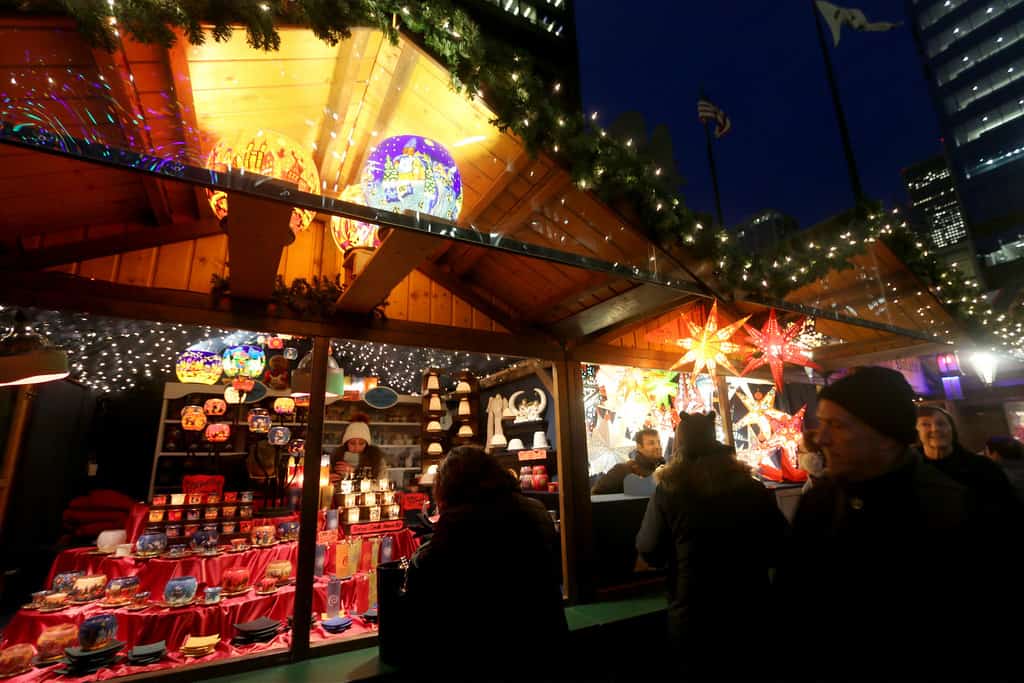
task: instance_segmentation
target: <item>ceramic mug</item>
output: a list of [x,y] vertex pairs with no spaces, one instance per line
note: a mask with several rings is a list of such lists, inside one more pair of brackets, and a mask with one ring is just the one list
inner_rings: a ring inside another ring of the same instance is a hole
[[62,656],[65,648],[73,647],[77,640],[78,634],[78,628],[72,622],[46,627],[37,639],[36,646],[40,660],[51,660]]
[[132,546],[129,542],[124,544],[120,544],[116,546],[115,553],[115,557],[126,557],[131,554]]
[[137,591],[132,597],[132,604],[137,607],[141,607],[147,603],[150,597],[151,593],[148,591]]
[[198,586],[198,582],[195,576],[182,576],[172,578],[167,581],[164,590],[164,601],[169,604],[174,605],[181,605],[190,603],[194,599]]
[[111,613],[104,613],[90,617],[83,621],[78,630],[78,638],[80,646],[83,650],[88,651],[100,649],[110,643],[116,634],[118,625],[116,616]]
[[267,593],[275,591],[277,587],[277,583],[275,579],[267,577],[261,580],[258,585],[258,590],[262,593]]
[[0,651],[0,676],[6,677],[23,671],[30,668],[32,659],[35,653],[33,646],[25,643],[10,646]]
[[246,567],[234,567],[224,571],[221,578],[222,587],[225,592],[233,593],[244,589],[249,586],[250,576],[250,570]]
[[207,587],[204,591],[204,603],[209,605],[219,603],[221,599],[222,587]]

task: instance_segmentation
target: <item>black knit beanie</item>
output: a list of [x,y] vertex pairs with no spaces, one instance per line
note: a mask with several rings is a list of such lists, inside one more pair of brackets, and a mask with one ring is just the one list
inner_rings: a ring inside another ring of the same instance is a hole
[[818,396],[818,400],[828,400],[840,406],[883,435],[908,445],[917,441],[915,393],[901,373],[887,368],[869,366],[854,369],[849,375],[822,389]]

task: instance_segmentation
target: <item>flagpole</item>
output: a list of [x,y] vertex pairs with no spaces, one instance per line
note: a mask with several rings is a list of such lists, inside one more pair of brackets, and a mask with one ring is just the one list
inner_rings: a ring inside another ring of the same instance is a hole
[[861,206],[865,199],[851,142],[845,116],[840,97],[826,40],[821,24],[820,11],[817,6],[815,0],[810,0],[810,4],[814,17],[818,40],[824,62],[827,79],[829,85],[845,156],[851,185],[855,199],[855,206]]
[[708,119],[704,125],[706,136],[706,142],[708,159],[713,187],[718,222],[720,227],[725,227],[720,196],[716,167],[713,151],[712,136],[711,128],[712,122]]

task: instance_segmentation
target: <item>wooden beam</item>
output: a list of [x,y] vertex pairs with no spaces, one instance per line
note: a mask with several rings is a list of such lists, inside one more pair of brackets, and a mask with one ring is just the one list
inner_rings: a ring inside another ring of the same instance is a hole
[[444,239],[438,236],[407,230],[394,229],[386,236],[362,271],[348,287],[338,300],[338,308],[343,311],[365,313],[371,312],[386,299],[394,287],[412,270],[420,265],[427,257]]
[[15,255],[9,255],[0,260],[0,267],[18,270],[40,270],[50,267],[170,244],[189,241],[222,233],[219,222],[211,217],[203,220],[157,228],[152,226],[142,226],[126,233],[106,238],[92,239],[49,247],[22,251]]
[[641,349],[598,344],[582,344],[570,349],[567,353],[568,359],[585,363],[628,365],[634,367],[667,370],[673,366],[683,354],[682,350],[678,353],[673,353],[647,349]]
[[[531,362],[535,374],[544,387],[550,395],[554,396],[554,381],[550,371],[539,363],[535,358]],[[550,367],[550,364],[545,364],[549,367]]]
[[16,273],[0,270],[0,301],[7,304],[86,312],[139,320],[149,320],[240,329],[261,329],[302,336],[329,336],[362,341],[421,347],[532,357],[551,360],[564,359],[564,350],[555,343],[526,336],[377,318],[371,315],[340,313],[326,319],[308,320],[282,306],[273,307],[274,315],[268,314],[268,305],[235,301],[227,297],[213,302],[209,294],[119,284],[77,277],[53,271]]
[[[523,331],[523,324],[517,312],[509,313],[493,304],[485,297],[477,293],[475,289],[468,283],[455,275],[447,268],[427,260],[419,264],[416,269],[492,319],[511,331],[518,332]],[[449,239],[448,244],[452,243]]]
[[901,337],[892,337],[885,339],[879,339],[843,344],[820,348],[813,351],[813,359],[826,372],[844,368],[915,356],[945,353],[949,352],[952,347],[946,344],[933,342],[920,342]]
[[555,335],[564,340],[574,340],[589,336],[612,327],[638,320],[646,320],[682,304],[692,296],[674,289],[648,284],[642,284],[627,291],[557,322],[549,328]]
[[[479,379],[479,384],[482,389],[490,388],[500,384],[511,382],[544,371],[550,383],[550,374],[544,369],[552,367],[549,361],[539,361],[535,359],[528,359],[508,368],[501,370]],[[553,391],[552,387],[545,384],[545,388],[551,393]]]
[[268,300],[272,297],[278,269],[284,247],[294,241],[295,236],[291,229],[292,208],[287,205],[247,195],[228,193],[231,212],[225,219],[225,225],[228,236],[228,263],[230,271],[230,291],[232,296],[248,299]]
[[[327,104],[334,112],[346,112],[351,102],[359,65],[359,59],[353,59],[354,54],[361,54],[365,49],[369,36],[369,31],[361,31],[339,45],[337,51]],[[331,132],[335,132],[336,120],[331,116],[322,116],[316,138],[316,148],[313,155],[321,179],[327,179],[328,152],[332,142]],[[363,84],[364,92],[369,86],[368,82]]]

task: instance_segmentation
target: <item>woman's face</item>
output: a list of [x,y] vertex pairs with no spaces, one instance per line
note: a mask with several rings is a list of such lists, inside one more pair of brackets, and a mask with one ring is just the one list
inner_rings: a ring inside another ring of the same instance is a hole
[[347,446],[347,451],[353,453],[359,454],[363,452],[367,446],[367,442],[360,438],[353,438],[348,441]]
[[919,417],[917,421],[918,436],[925,448],[945,452],[952,448],[952,428],[946,417],[940,413],[935,413],[931,415]]

